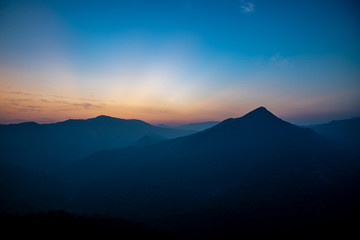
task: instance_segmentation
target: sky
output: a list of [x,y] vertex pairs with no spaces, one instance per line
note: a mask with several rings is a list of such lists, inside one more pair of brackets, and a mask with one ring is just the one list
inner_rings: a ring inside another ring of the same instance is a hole
[[0,123],[16,123],[26,121],[35,121],[41,123],[62,121],[68,119],[82,119],[105,115],[129,119],[139,119],[155,124],[175,124],[225,119],[231,117],[238,117],[260,106],[264,106],[279,117],[296,124],[309,124],[360,116],[360,2],[345,0],[306,0],[298,1],[276,0],[178,0],[74,1],[0,0]]

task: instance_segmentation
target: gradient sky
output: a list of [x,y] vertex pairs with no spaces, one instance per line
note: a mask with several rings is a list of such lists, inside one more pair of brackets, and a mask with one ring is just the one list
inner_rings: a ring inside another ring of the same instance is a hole
[[51,122],[74,118],[88,118],[103,114],[121,118],[137,118],[153,123],[182,123],[225,119],[231,117],[238,117],[259,106],[264,106],[280,117],[293,123],[302,124],[325,122],[330,120],[360,116],[360,5],[357,1],[333,0],[322,1],[312,0],[293,1],[283,0],[175,0],[159,1],[153,0],[103,1],[32,1],[0,0],[0,123],[13,123],[25,121]]

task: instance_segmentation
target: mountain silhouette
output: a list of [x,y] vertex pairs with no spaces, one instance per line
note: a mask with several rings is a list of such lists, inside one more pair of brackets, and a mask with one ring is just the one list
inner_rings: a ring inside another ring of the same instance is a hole
[[202,131],[206,129],[214,126],[218,124],[220,122],[216,121],[209,121],[205,122],[191,123],[187,124],[178,126],[176,128],[180,129],[189,130],[198,131]]
[[159,143],[165,140],[164,138],[151,136],[145,136],[141,138],[131,145],[132,146],[145,146],[154,144]]
[[338,120],[323,124],[311,125],[307,127],[312,129],[327,139],[341,144],[356,151],[360,152],[360,118],[351,118],[353,119]]
[[69,211],[87,212],[92,211],[102,211],[149,224],[158,225],[187,234],[196,232],[220,237],[226,228],[231,235],[239,227],[249,233],[257,228],[267,231],[277,231],[307,226],[320,222],[332,221],[340,215],[345,218],[353,209],[358,181],[358,164],[353,157],[310,129],[301,128],[280,119],[263,107],[260,107],[242,117],[229,119],[201,132],[152,145],[102,151],[74,163],[58,175],[74,183],[74,194],[68,203]]
[[184,156],[192,158],[196,156],[202,155],[202,161],[206,162],[211,157],[219,160],[223,157],[239,158],[239,163],[245,163],[244,159],[240,159],[246,154],[253,154],[260,150],[265,153],[271,154],[291,148],[307,151],[313,150],[320,146],[327,145],[327,141],[310,129],[306,129],[295,126],[278,118],[262,106],[240,118],[228,119],[211,128],[195,134],[166,141],[151,147],[131,148],[112,150],[99,152],[73,164],[70,168],[74,168],[77,166],[82,169],[86,169],[86,165],[96,163],[98,158],[104,159],[109,155],[112,161],[106,161],[100,160],[102,167],[121,164],[127,161],[126,157],[130,154],[132,159],[143,161],[142,155],[146,152],[148,157],[154,158],[154,161],[159,161],[159,157],[166,160],[175,158],[181,160],[185,165],[186,163]]
[[[334,229],[343,234],[358,223],[352,219],[358,217],[360,194],[359,165],[358,156],[338,142],[311,129],[295,126],[279,118],[265,108],[260,107],[239,118],[230,118],[200,132],[172,139],[161,139],[164,134],[154,131],[160,129],[161,133],[174,134],[173,129],[164,130],[141,121],[119,119],[103,116],[86,120],[71,120],[54,124],[25,123],[13,125],[0,125],[3,152],[11,150],[26,157],[24,163],[17,159],[12,163],[4,161],[0,165],[1,213],[23,213],[62,209],[70,213],[90,215],[96,213],[132,220],[154,228],[163,230],[184,239],[209,239],[251,237],[261,234],[268,236],[274,233],[292,236],[314,236],[313,232],[332,235]],[[116,148],[125,132],[131,132],[135,138],[125,147],[96,151],[102,144]],[[53,164],[60,166],[56,170],[45,173],[26,168],[26,164],[46,169]],[[76,161],[70,158],[74,152],[83,154],[90,151],[88,156]],[[52,154],[60,154],[61,165]],[[49,154],[49,158],[42,158],[45,154]],[[70,156],[69,160],[62,159]]]
[[145,135],[157,135],[166,138],[172,138],[189,134],[194,133],[194,131],[157,127],[139,120],[129,120],[110,117],[102,115],[95,118],[84,120],[69,120],[62,122],[47,124],[39,124],[32,122],[16,124],[0,125],[0,144],[1,162],[13,164],[36,170],[47,171],[51,171],[95,152],[105,149],[120,148],[130,145]]

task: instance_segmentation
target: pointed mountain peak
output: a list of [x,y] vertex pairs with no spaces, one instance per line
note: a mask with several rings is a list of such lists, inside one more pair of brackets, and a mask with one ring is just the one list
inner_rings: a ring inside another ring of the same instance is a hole
[[272,113],[264,107],[262,106],[261,106],[255,109],[248,113]]
[[284,121],[279,118],[265,108],[265,107],[261,106],[248,113],[241,117],[237,118],[231,118],[227,119],[215,126],[216,128],[224,126],[243,124],[246,123],[246,124],[250,123],[252,125],[257,125],[261,126],[265,124],[267,125],[270,123],[284,123]]
[[243,117],[250,118],[267,118],[265,119],[273,118],[277,118],[274,114],[267,110],[265,107],[261,106],[243,116]]
[[261,106],[257,108],[252,111],[255,111],[262,112],[260,111],[265,112],[263,111],[269,112],[264,106]]

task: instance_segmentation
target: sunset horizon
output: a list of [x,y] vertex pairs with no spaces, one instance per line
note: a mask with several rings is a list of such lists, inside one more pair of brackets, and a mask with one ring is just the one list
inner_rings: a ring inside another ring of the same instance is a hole
[[[133,114],[138,116],[137,118],[130,115],[121,116],[117,116],[106,114],[98,113],[100,114],[90,115],[88,116],[78,115],[78,117],[73,117],[69,116],[64,118],[29,118],[4,120],[0,122],[0,124],[17,124],[30,122],[34,122],[38,124],[49,124],[63,122],[69,120],[87,120],[96,118],[104,116],[112,118],[128,120],[139,120],[157,126],[172,127],[176,127],[188,124],[202,123],[209,122],[221,122],[227,119],[232,118],[239,118],[256,109],[259,107],[263,107],[268,108],[265,106],[258,106],[245,111],[242,111],[238,113],[234,113],[223,117],[225,118],[189,118],[185,115],[184,119],[173,119],[171,118],[167,120],[161,119],[151,119],[149,120],[140,118],[142,115]],[[334,121],[352,119],[360,118],[360,115],[354,116],[350,116],[344,115],[340,117],[333,116],[325,117],[321,117],[318,119],[314,118],[314,114],[305,115],[305,120],[301,115],[300,119],[299,117],[284,116],[273,111],[280,118],[293,124],[304,126],[317,124],[321,124],[328,123]]]
[[4,124],[31,121],[42,123],[57,122],[69,119],[85,119],[103,115],[128,119],[138,119],[154,124],[179,124],[208,121],[221,121],[227,118],[239,117],[259,106],[264,106],[291,123],[304,125],[320,123],[360,116],[360,41],[358,4],[354,1],[328,1],[325,5],[320,1],[293,3],[280,0],[275,3],[259,0],[198,1],[194,0],[162,1],[105,1],[101,3],[94,1],[19,1],[3,1],[0,6],[0,123]]
[[354,0],[100,0],[0,0],[0,218],[4,236],[50,239],[54,236],[65,238],[73,237],[108,239],[208,240],[215,239],[350,239],[358,235],[360,222],[360,0]]

